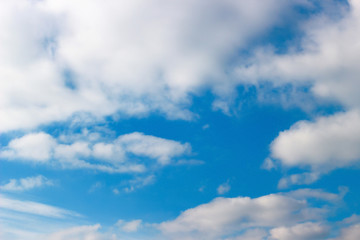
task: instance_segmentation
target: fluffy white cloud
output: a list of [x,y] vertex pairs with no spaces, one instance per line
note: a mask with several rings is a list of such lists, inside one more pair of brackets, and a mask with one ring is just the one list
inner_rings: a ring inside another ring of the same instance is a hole
[[77,113],[89,113],[96,118],[117,113],[132,116],[142,116],[152,112],[160,113],[172,119],[190,119],[195,116],[185,108],[190,104],[191,96],[204,88],[212,88],[217,95],[225,94],[232,90],[224,83],[227,73],[227,64],[238,50],[246,47],[248,42],[254,37],[262,34],[279,20],[295,4],[302,4],[307,1],[266,0],[224,1],[210,0],[183,1],[143,0],[127,1],[71,0],[59,1],[55,0],[35,1],[21,0],[17,1],[0,1],[0,27],[5,34],[0,34],[0,78],[5,80],[0,82],[0,131],[31,128],[52,122],[65,120]]
[[[325,216],[327,212],[326,208],[313,207],[307,200],[312,199],[324,200],[327,204],[331,194],[317,190],[306,189],[282,194],[272,194],[252,199],[247,197],[227,198],[217,198],[209,203],[201,205],[185,211],[178,217],[174,220],[161,223],[158,227],[168,239],[219,239],[233,235],[239,232],[253,228],[265,228],[263,229],[282,227],[296,229],[288,231],[297,231],[298,228],[305,227],[310,231],[312,229],[312,234],[316,233],[316,227],[313,229],[307,225],[296,225],[305,221],[313,221],[320,220]],[[283,230],[274,230],[276,235]],[[238,236],[239,239],[246,236]]]
[[28,134],[20,138],[13,139],[8,145],[6,149],[0,152],[0,158],[6,158],[10,159],[17,158],[26,161],[44,162],[48,161],[52,153],[52,149],[53,149],[56,143],[54,139],[49,135],[43,132],[38,133],[34,133]]
[[149,157],[157,160],[161,164],[168,164],[171,158],[182,155],[191,151],[191,147],[188,143],[182,144],[176,141],[161,138],[148,135],[144,135],[143,133],[134,132],[134,133],[123,135],[118,138],[117,141],[119,144],[123,145],[125,150],[129,153],[139,156]]
[[360,130],[360,115],[358,111],[341,113],[328,117],[322,117],[313,122],[303,121],[299,122],[292,126],[289,130],[281,132],[277,138],[273,142],[271,147],[272,155],[276,159],[280,160],[283,165],[288,166],[310,166],[315,170],[325,170],[352,165],[360,160]]
[[[144,172],[149,165],[153,166],[157,165],[162,166],[171,163],[172,159],[191,153],[191,147],[189,143],[182,143],[172,140],[152,136],[137,132],[122,135],[115,139],[102,139],[99,132],[98,138],[88,138],[89,133],[85,133],[81,135],[69,137],[62,136],[57,139],[48,134],[43,132],[31,133],[12,140],[0,152],[0,158],[4,160],[21,160],[39,163],[44,163],[62,167],[67,169],[72,168],[79,168],[92,169],[100,171],[112,173],[133,172]],[[142,181],[142,185],[150,183],[150,180]],[[132,184],[138,186],[140,182]]]
[[7,184],[0,186],[0,189],[4,191],[22,191],[29,190],[34,188],[38,188],[44,186],[49,186],[53,185],[53,182],[45,177],[41,175],[37,175],[39,176],[19,179],[11,179]]
[[321,174],[337,168],[348,167],[358,164],[360,160],[360,116],[359,111],[355,111],[340,113],[327,117],[321,117],[312,122],[306,121],[301,121],[295,124],[288,130],[281,132],[277,138],[271,143],[271,155],[277,162],[286,167],[305,167],[310,168],[313,172],[292,175],[284,178],[279,182],[279,187],[286,187],[293,184],[308,184],[317,180]]

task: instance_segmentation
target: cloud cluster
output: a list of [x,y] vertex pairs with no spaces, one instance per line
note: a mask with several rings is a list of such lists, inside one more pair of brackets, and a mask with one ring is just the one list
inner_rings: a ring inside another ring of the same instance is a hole
[[192,96],[205,88],[211,88],[216,95],[225,95],[233,89],[227,86],[227,64],[238,50],[246,47],[250,40],[264,33],[283,17],[285,10],[291,10],[293,5],[302,4],[307,1],[268,0],[264,1],[255,0],[237,1],[232,0],[220,1],[214,0],[176,1],[150,0],[122,1],[74,0],[58,1],[54,0],[38,1],[19,0],[21,1],[2,1],[0,9],[0,26],[5,34],[0,34],[0,78],[5,80],[0,82],[0,133],[12,130],[33,128],[39,125],[67,119],[75,114],[88,113],[97,118],[117,113],[121,116],[143,116],[150,113],[159,113],[171,119],[190,119],[195,116],[187,110]]
[[[302,24],[302,37],[288,44],[288,49],[284,52],[278,54],[274,48],[261,48],[255,51],[246,64],[241,65],[236,69],[237,83],[245,83],[258,85],[268,81],[275,87],[288,85],[297,86],[306,86],[317,100],[334,102],[341,105],[345,112],[318,118],[312,121],[301,121],[295,124],[288,130],[281,132],[271,145],[271,155],[275,161],[285,168],[292,168],[297,167],[310,169],[310,171],[285,177],[279,182],[279,187],[285,187],[295,184],[308,184],[317,180],[321,175],[334,169],[357,165],[360,159],[359,144],[360,127],[359,123],[360,117],[360,101],[358,91],[360,87],[359,56],[360,48],[356,36],[360,31],[360,1],[349,1],[349,5],[338,5],[332,2],[331,6],[338,8],[335,15],[333,9],[319,12],[313,16],[306,22]],[[263,166],[270,169],[275,167],[274,162],[267,159]]]
[[[269,239],[314,239],[319,236],[326,236],[329,230],[328,226],[318,223],[326,217],[328,210],[324,204],[333,203],[341,199],[340,195],[332,194],[317,190],[304,189],[287,193],[272,194],[256,198],[243,197],[229,198],[217,198],[210,202],[185,211],[174,220],[161,223],[158,226],[167,239],[246,239],[247,234],[253,237],[248,239],[257,239],[255,235],[262,239],[265,232]],[[321,204],[316,207],[310,203],[310,199]],[[245,231],[251,231],[246,233],[242,235]],[[252,229],[257,229],[254,233]],[[231,238],[231,236],[236,236],[235,238]]]
[[323,11],[312,17],[306,22],[302,24],[303,35],[300,41],[291,43],[287,52],[282,54],[276,54],[274,49],[258,49],[254,54],[248,64],[239,66],[236,72],[240,81],[257,84],[261,81],[268,81],[273,83],[277,86],[290,83],[295,85],[310,84],[311,92],[317,96],[323,98],[337,101],[348,108],[359,108],[360,100],[356,90],[360,88],[359,81],[359,66],[360,58],[358,53],[360,49],[356,36],[360,30],[360,4],[358,0],[353,0],[349,2],[349,7],[332,2],[333,7],[338,9],[329,13]]
[[[88,239],[100,240],[119,239],[160,239],[173,240],[180,239],[193,240],[197,239],[216,240],[297,240],[334,239],[330,238],[330,229],[335,227],[337,223],[328,222],[327,218],[333,214],[342,200],[343,195],[327,192],[317,189],[300,189],[295,191],[271,194],[255,198],[246,197],[224,198],[217,198],[208,203],[200,205],[182,212],[176,219],[165,221],[158,224],[147,223],[140,219],[127,221],[120,219],[113,226],[101,228],[100,224],[82,225],[75,220],[78,214],[67,210],[39,203],[19,200],[5,196],[1,196],[0,209],[21,213],[16,219],[14,214],[9,217],[0,210],[0,218],[7,227],[11,217],[23,224],[34,221],[35,225],[28,229],[9,228],[1,229],[4,239],[21,239],[25,236],[29,239],[54,240],[73,239],[83,240]],[[359,232],[358,216],[354,216],[343,221],[342,228],[338,233],[333,232],[339,237],[335,239],[355,240]],[[53,218],[66,220],[67,224],[56,222],[47,222]],[[39,216],[42,218],[29,218],[29,216]],[[46,228],[40,226],[46,221]]]
[[[152,136],[137,132],[122,135],[117,138],[110,141],[103,141],[98,135],[84,131],[85,136],[72,136],[68,137],[62,136],[56,138],[44,132],[30,133],[18,138],[11,140],[8,144],[0,153],[1,160],[17,160],[39,164],[51,164],[55,166],[59,166],[65,169],[92,169],[100,171],[112,173],[133,172],[145,172],[147,167],[156,166],[163,166],[171,163],[172,159],[191,153],[191,148],[189,144]],[[95,136],[94,138],[88,136],[90,135]]]

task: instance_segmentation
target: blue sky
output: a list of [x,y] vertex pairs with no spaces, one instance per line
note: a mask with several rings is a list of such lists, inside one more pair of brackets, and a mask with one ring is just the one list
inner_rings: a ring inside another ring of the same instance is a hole
[[360,1],[266,0],[171,0],[100,1],[96,0],[5,0],[0,3],[0,172],[0,238],[6,240],[93,240],[138,239],[274,240],[357,239],[360,234],[360,190],[358,185],[360,157],[360,67],[360,48],[358,37],[360,30]]

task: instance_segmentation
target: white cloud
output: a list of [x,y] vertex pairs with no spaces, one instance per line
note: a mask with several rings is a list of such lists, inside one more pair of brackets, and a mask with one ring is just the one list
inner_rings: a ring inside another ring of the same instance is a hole
[[0,152],[0,158],[4,160],[24,160],[52,165],[57,167],[59,166],[65,169],[77,169],[82,168],[95,170],[112,173],[135,172],[145,172],[148,166],[162,166],[171,163],[172,159],[191,153],[191,147],[189,143],[182,143],[172,140],[152,136],[137,132],[122,135],[115,139],[110,139],[102,138],[100,132],[97,138],[92,139],[86,137],[90,134],[69,137],[63,136],[55,138],[48,134],[43,132],[31,133],[12,140]]
[[186,109],[191,104],[191,96],[206,88],[212,88],[215,93],[224,95],[230,91],[224,83],[227,73],[226,66],[228,61],[234,57],[234,52],[244,48],[253,37],[260,35],[275,24],[294,5],[306,1],[265,0],[227,1],[179,0],[169,2],[160,0],[142,1],[111,1],[101,2],[97,0],[86,1],[86,8],[84,0],[60,1],[53,0],[39,1],[1,1],[0,26],[6,34],[0,35],[0,78],[5,80],[0,82],[0,131],[34,128],[39,125],[67,119],[77,113],[88,113],[96,119],[117,113],[130,116],[142,116],[154,112],[164,115],[171,119],[191,119],[195,116]]
[[271,149],[273,157],[280,160],[283,165],[288,166],[310,166],[315,170],[326,169],[324,170],[340,167],[348,166],[354,164],[360,160],[360,148],[357,147],[360,145],[360,115],[358,111],[351,111],[353,112],[341,113],[328,117],[317,118],[315,122],[301,121],[292,126],[289,130],[281,132],[277,138],[272,143]]
[[11,179],[7,184],[0,186],[0,189],[4,191],[23,191],[30,190],[36,188],[38,188],[44,186],[49,186],[53,185],[53,182],[45,177],[41,175],[37,175],[39,176],[25,178],[19,179]]
[[319,223],[310,222],[306,222],[289,227],[281,227],[275,228],[270,231],[271,235],[270,239],[283,240],[310,240],[325,239],[326,237],[329,233],[329,227]]
[[128,193],[135,191],[135,190],[146,186],[154,183],[155,181],[155,176],[153,175],[148,175],[150,176],[142,177],[137,177],[134,179],[128,181],[127,184],[128,186],[124,188],[124,191]]
[[[285,167],[303,167],[312,169],[310,173],[298,174],[283,178],[280,183],[280,187],[295,184],[309,184],[317,180],[322,174],[337,168],[348,167],[358,164],[360,157],[359,147],[360,139],[360,113],[360,99],[358,95],[360,70],[360,59],[359,55],[360,47],[356,36],[360,30],[360,3],[356,0],[352,0],[345,4],[332,1],[323,10],[309,17],[309,19],[299,25],[301,30],[301,36],[287,43],[287,50],[276,53],[278,49],[270,47],[261,47],[254,51],[247,60],[241,62],[235,72],[237,79],[234,84],[248,84],[258,86],[265,83],[271,86],[270,90],[290,85],[292,90],[287,93],[290,97],[286,97],[281,101],[295,101],[299,92],[293,90],[299,87],[308,89],[307,96],[314,96],[314,101],[322,103],[327,102],[339,104],[345,109],[346,113],[338,113],[332,116],[319,118],[312,122],[300,122],[294,125],[290,130],[282,132],[274,141],[271,148],[272,156]],[[264,167],[271,168],[271,162],[265,161]],[[300,91],[300,95],[305,93]]]
[[70,145],[60,144],[59,144],[55,147],[55,151],[54,154],[55,158],[64,159],[70,159],[82,157],[87,157],[91,155],[91,150],[89,147],[89,143],[85,142],[75,142]]
[[271,156],[284,167],[305,167],[310,168],[312,172],[292,175],[284,178],[279,182],[279,187],[284,187],[295,184],[308,184],[317,180],[322,174],[337,168],[342,168],[357,165],[360,161],[360,116],[359,111],[353,111],[340,113],[327,117],[321,117],[312,122],[306,121],[301,121],[295,124],[288,130],[281,132],[277,138],[271,143]]
[[127,152],[135,155],[140,156],[148,157],[156,159],[161,164],[168,164],[171,158],[176,157],[182,155],[191,151],[191,147],[188,143],[182,144],[176,141],[161,138],[148,135],[144,135],[143,133],[134,132],[134,133],[122,135],[117,139],[118,143],[122,144]]
[[0,152],[0,158],[6,158],[11,159],[16,158],[21,159],[25,161],[44,162],[48,161],[51,156],[53,148],[56,144],[54,140],[50,135],[43,132],[35,133],[28,134],[22,137],[14,139],[9,143],[6,149]]
[[282,189],[287,188],[294,185],[307,185],[312,183],[316,181],[320,178],[320,174],[316,172],[310,172],[312,173],[304,172],[306,173],[295,174],[291,174],[293,175],[283,177],[279,180],[278,187],[278,188]]
[[111,161],[117,161],[121,162],[125,160],[125,153],[124,149],[120,146],[116,144],[106,143],[96,143],[93,147],[93,155],[97,158],[106,160]]
[[[280,194],[272,194],[253,199],[248,197],[226,198],[217,198],[210,202],[185,211],[178,216],[175,220],[163,222],[157,226],[168,239],[221,239],[252,228],[261,228],[265,230],[269,228],[286,227],[291,227],[306,221],[315,221],[322,220],[326,215],[328,211],[324,204],[329,204],[328,200],[332,195],[328,193],[317,190],[312,190],[309,189]],[[320,205],[313,207],[310,203],[309,199],[318,200]],[[302,226],[294,227],[296,230]],[[239,239],[246,236],[238,236]]]
[[[334,9],[328,11],[323,11],[314,16],[307,22],[302,24],[303,36],[300,41],[289,44],[289,49],[286,53],[280,54],[276,54],[270,49],[265,49],[259,50],[247,65],[242,65],[236,70],[240,81],[251,83],[257,83],[264,80],[273,82],[277,86],[288,83],[296,85],[310,85],[311,91],[315,96],[327,99],[335,100],[342,104],[348,108],[359,108],[360,99],[358,95],[360,70],[359,65],[360,59],[359,55],[360,47],[356,37],[360,29],[360,5],[358,0],[349,1],[349,9],[346,9],[346,5],[336,4],[334,0],[332,3]],[[334,18],[334,13],[338,14]]]
[[271,170],[276,168],[276,165],[272,159],[268,158],[266,158],[263,163],[261,167],[262,168],[267,170]]
[[345,187],[340,187],[339,190],[339,194],[329,193],[319,189],[311,189],[307,188],[303,189],[300,189],[288,192],[287,195],[296,199],[303,200],[314,198],[315,199],[323,200],[329,202],[337,202],[341,200],[347,192],[349,190]]
[[217,189],[217,193],[221,195],[226,193],[230,191],[231,188],[228,182],[227,182],[225,183],[224,183],[220,185],[219,186]]
[[[100,230],[100,225],[82,225],[72,221],[70,217],[78,216],[76,213],[46,205],[37,203],[17,200],[16,204],[7,204],[9,198],[1,196],[0,207],[9,209],[11,214],[7,215],[0,211],[0,217],[7,228],[2,229],[4,240],[17,239],[15,240],[25,239],[56,240],[69,239],[84,240],[93,239],[98,240],[107,239],[180,239],[193,240],[197,239],[212,240],[260,240],[264,239],[275,240],[286,240],[325,239],[331,228],[337,226],[337,223],[326,222],[327,217],[332,216],[333,211],[337,209],[338,201],[342,199],[342,194],[336,194],[314,189],[302,189],[294,191],[267,195],[256,198],[243,197],[231,198],[217,198],[210,202],[182,212],[176,219],[163,222],[159,224],[146,223],[139,219],[129,221],[119,220],[113,225]],[[354,240],[357,235],[359,227],[353,222],[357,220],[356,216],[343,221],[345,225],[354,224],[350,227],[343,229],[338,239]],[[63,218],[63,222],[53,222],[52,218]],[[10,225],[9,218],[21,224]],[[28,226],[28,228],[12,228],[8,226],[23,226]],[[20,217],[16,217],[16,213],[21,213]],[[45,216],[40,219],[36,216]],[[159,229],[160,233],[154,230]],[[42,210],[38,210],[39,206]]]
[[0,208],[12,211],[23,213],[36,215],[55,218],[63,218],[71,216],[79,216],[77,213],[67,210],[52,206],[36,202],[28,201],[24,201],[11,198],[8,197],[3,195],[0,195]]

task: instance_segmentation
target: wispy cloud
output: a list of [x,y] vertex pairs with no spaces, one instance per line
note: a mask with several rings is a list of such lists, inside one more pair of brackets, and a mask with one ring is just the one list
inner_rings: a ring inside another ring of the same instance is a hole
[[58,240],[77,239],[88,239],[99,240],[104,239],[103,237],[98,231],[101,227],[99,223],[95,225],[78,226],[62,230],[59,231],[51,234],[44,239],[45,240]]
[[129,222],[122,220],[118,220],[116,224],[122,231],[127,232],[135,232],[137,231],[141,228],[142,224],[142,220],[140,219],[136,219],[138,220],[127,221]]
[[58,218],[63,218],[72,216],[72,217],[76,216],[80,216],[80,215],[72,211],[67,210],[49,205],[31,201],[27,201],[19,200],[8,197],[4,195],[0,195],[0,208],[7,210],[23,213],[43,216],[47,217]]
[[7,184],[0,186],[0,189],[4,191],[23,191],[30,190],[35,188],[39,188],[45,186],[50,186],[54,185],[53,181],[52,181],[41,175],[37,175],[39,176],[25,178],[19,179],[11,179]]
[[148,176],[142,177],[138,177],[134,179],[130,180],[126,183],[128,186],[124,188],[124,191],[128,193],[135,191],[135,190],[146,186],[154,183],[155,181],[155,177],[154,175],[150,175]]
[[222,195],[230,191],[231,187],[229,183],[230,182],[226,182],[218,186],[217,191],[218,194]]

